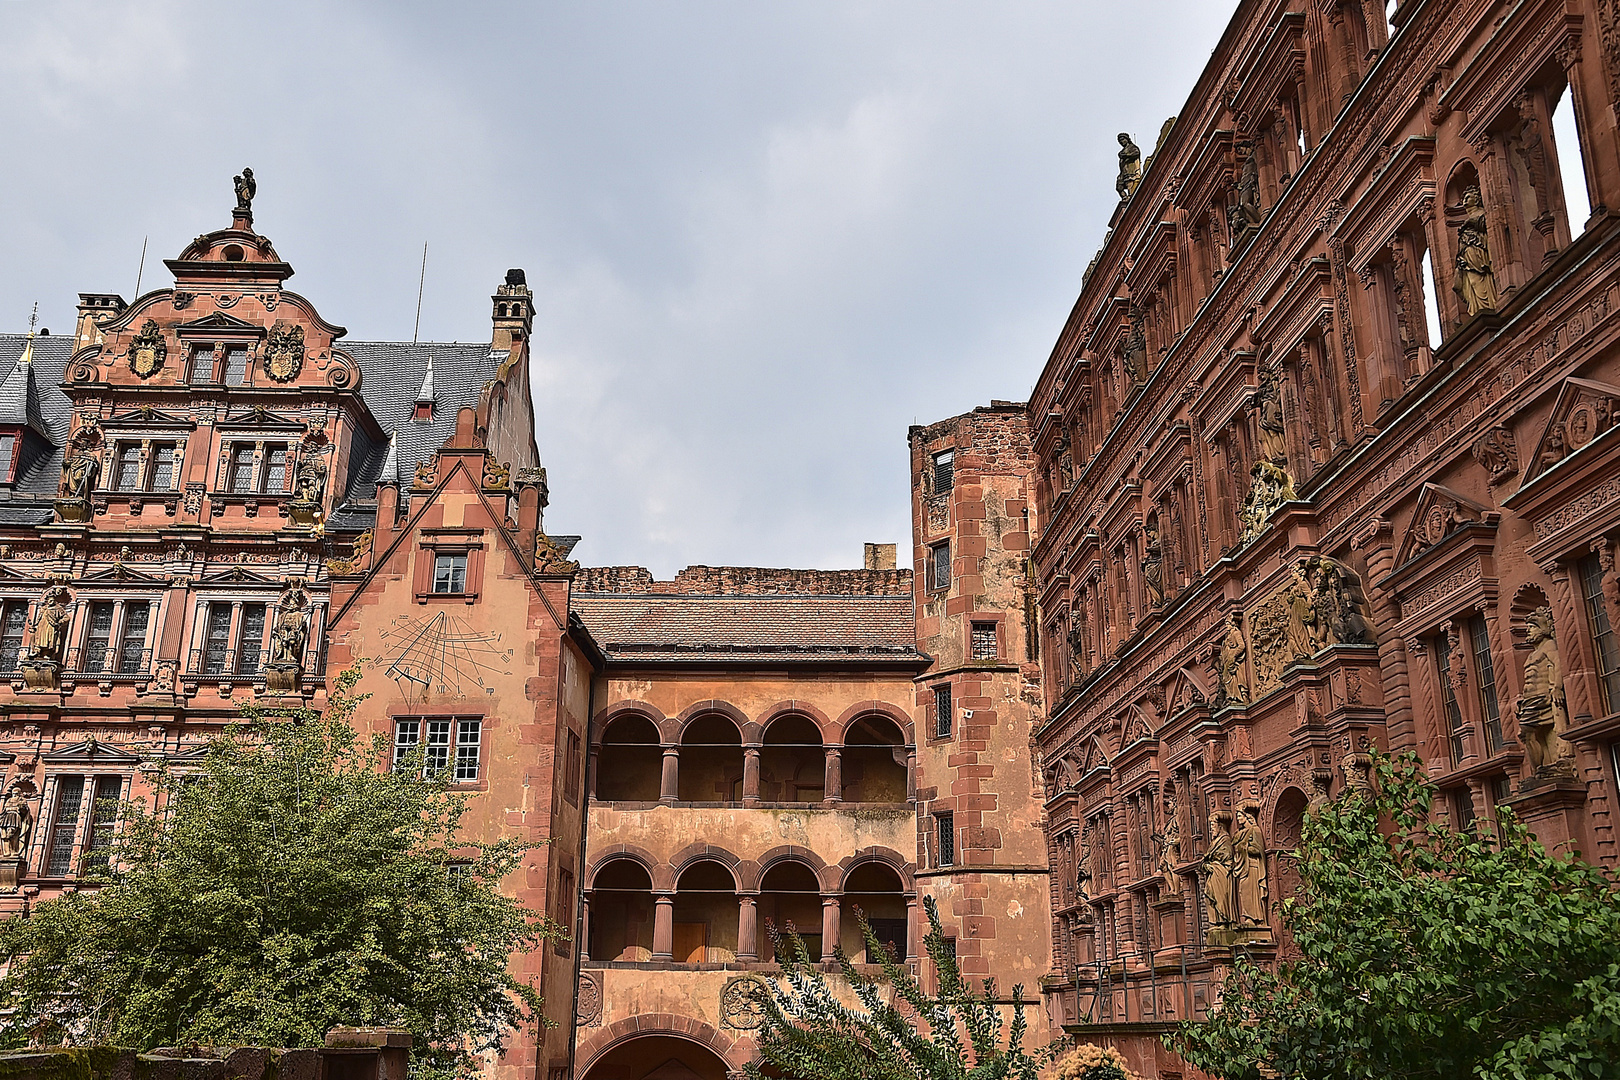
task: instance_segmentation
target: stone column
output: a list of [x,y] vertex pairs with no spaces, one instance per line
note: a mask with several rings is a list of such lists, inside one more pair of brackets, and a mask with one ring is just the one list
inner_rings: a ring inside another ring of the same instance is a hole
[[760,763],[761,749],[756,746],[745,746],[742,787],[742,801],[745,806],[754,806],[760,803]]
[[840,897],[836,895],[827,895],[822,898],[823,911],[822,928],[822,962],[831,962],[835,960],[834,951],[839,943],[841,928],[841,906]]
[[1550,600],[1554,613],[1555,638],[1564,681],[1569,727],[1577,727],[1603,714],[1598,702],[1598,675],[1587,632],[1585,603],[1578,582],[1573,579],[1574,566],[1564,561],[1541,566],[1554,583]]
[[918,896],[914,893],[909,893],[905,896],[907,911],[907,920],[905,958],[906,962],[914,962],[918,959],[920,952],[919,948],[921,932],[919,924],[920,904]]
[[[1390,750],[1417,749],[1411,689],[1411,681],[1405,644],[1394,630],[1400,617],[1391,591],[1366,589],[1376,638]],[[1364,551],[1367,565],[1367,582],[1383,580],[1393,568],[1395,554],[1391,524],[1379,517],[1352,537],[1352,547]]]
[[674,745],[665,745],[663,749],[660,796],[660,801],[664,803],[675,803],[678,799],[679,747]]
[[907,746],[907,764],[906,797],[908,802],[914,803],[916,799],[916,788],[917,754],[914,746]]
[[739,894],[739,916],[738,947],[735,958],[739,961],[754,962],[758,960],[757,900],[756,894]]
[[591,959],[589,950],[590,934],[590,894],[586,893],[581,896],[580,909],[580,919],[578,947],[580,958],[587,961]]
[[840,803],[842,799],[841,754],[841,746],[830,746],[825,748],[825,777],[824,802],[829,805]]
[[657,961],[673,962],[673,895],[668,893],[657,893],[655,897],[655,916],[652,947],[652,960]]

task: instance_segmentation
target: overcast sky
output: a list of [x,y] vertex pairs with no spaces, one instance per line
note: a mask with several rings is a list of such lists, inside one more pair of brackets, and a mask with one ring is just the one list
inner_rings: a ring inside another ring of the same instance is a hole
[[999,398],[1024,401],[1065,318],[1114,204],[1115,133],[1127,129],[1149,151],[1164,119],[1180,109],[1234,6],[1217,0],[948,3],[476,3],[78,4],[0,0],[0,330],[21,330],[36,299],[46,327],[69,332],[78,291],[133,293],[143,238],[150,237],[143,291],[172,283],[161,265],[197,234],[228,225],[232,175],[250,164],[259,180],[255,225],[298,270],[292,285],[355,339],[410,339],[422,242],[430,245],[420,331],[424,340],[487,340],[490,294],[508,267],[524,267],[535,293],[537,440],[552,483],[547,531],[584,534],[577,554],[589,564],[636,563],[665,576],[690,563],[840,568],[859,565],[862,541],[909,542],[906,431]]

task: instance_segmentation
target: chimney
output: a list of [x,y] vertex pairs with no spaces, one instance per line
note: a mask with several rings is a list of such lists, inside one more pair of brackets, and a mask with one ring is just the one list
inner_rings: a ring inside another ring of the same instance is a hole
[[896,569],[897,561],[897,545],[893,543],[866,543],[864,547],[864,569],[870,571],[891,571]]
[[544,489],[543,482],[529,482],[521,478],[518,486],[517,541],[522,552],[529,553],[533,552],[541,527]]
[[526,273],[518,267],[507,271],[504,282],[492,297],[492,313],[493,331],[491,349],[495,352],[512,352],[514,347],[526,342],[532,329],[532,294],[526,283]]
[[114,294],[79,293],[76,339],[73,348],[77,350],[93,344],[99,344],[103,341],[102,326],[124,312],[127,305],[121,296]]

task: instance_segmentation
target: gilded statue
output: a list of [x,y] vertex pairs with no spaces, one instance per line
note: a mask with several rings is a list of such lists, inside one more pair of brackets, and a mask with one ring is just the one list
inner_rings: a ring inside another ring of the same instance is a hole
[[240,175],[233,177],[234,190],[237,202],[236,209],[244,211],[251,210],[251,204],[256,195],[257,186],[251,168],[245,167]]
[[1141,563],[1142,578],[1147,591],[1150,607],[1162,607],[1165,595],[1164,584],[1163,552],[1159,526],[1157,518],[1150,518],[1144,527],[1144,557]]
[[1517,716],[1521,734],[1536,774],[1544,776],[1555,771],[1565,771],[1573,751],[1563,737],[1568,724],[1566,699],[1552,611],[1548,605],[1531,612],[1525,621],[1530,652],[1524,668],[1524,687],[1517,706]]
[[15,859],[23,857],[27,854],[33,823],[33,817],[29,801],[31,783],[23,777],[13,778],[0,799],[0,857]]
[[1227,627],[1219,648],[1219,671],[1220,687],[1225,703],[1247,703],[1249,699],[1247,684],[1244,678],[1244,664],[1247,657],[1247,647],[1242,627],[1242,611],[1235,609],[1230,612]]
[[1267,924],[1267,906],[1269,895],[1266,866],[1266,849],[1257,820],[1256,809],[1252,804],[1246,804],[1238,810],[1237,832],[1233,841],[1234,857],[1234,913],[1242,926],[1263,926]]
[[1497,309],[1498,297],[1487,238],[1487,217],[1478,186],[1470,186],[1463,194],[1460,220],[1457,226],[1456,278],[1453,288],[1463,302],[1468,316]]
[[70,595],[66,588],[58,586],[47,591],[42,598],[39,609],[32,624],[33,636],[31,645],[25,659],[37,662],[61,663],[66,637],[71,617],[69,606]]
[[1213,927],[1229,927],[1237,921],[1233,903],[1233,880],[1235,852],[1232,838],[1223,827],[1221,819],[1227,815],[1217,811],[1209,816],[1210,842],[1202,860],[1205,876],[1204,897],[1209,925]]
[[1122,201],[1128,199],[1134,192],[1140,181],[1142,173],[1142,156],[1140,148],[1136,145],[1129,134],[1121,132],[1117,137],[1121,148],[1118,154],[1119,170],[1116,182],[1116,192]]

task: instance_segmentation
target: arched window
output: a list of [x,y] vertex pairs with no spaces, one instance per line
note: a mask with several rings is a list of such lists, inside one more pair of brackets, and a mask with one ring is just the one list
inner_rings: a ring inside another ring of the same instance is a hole
[[907,955],[907,908],[900,877],[892,867],[880,862],[866,862],[854,868],[846,879],[843,894],[841,940],[846,951],[856,963],[880,963],[879,958],[869,955],[856,915],[857,908],[864,914],[879,942],[890,946],[895,961],[903,962]]
[[843,799],[847,802],[902,803],[907,801],[907,747],[898,726],[890,718],[875,714],[862,717],[851,724],[845,735],[842,762]]
[[677,882],[673,914],[673,954],[675,963],[729,963],[736,959],[739,924],[735,882],[728,868],[713,860],[705,860],[693,864],[683,871]]
[[825,795],[826,756],[819,728],[809,717],[795,714],[781,717],[772,722],[766,731],[761,756],[761,798],[766,801],[797,803],[820,803]]
[[740,802],[743,770],[743,754],[740,734],[735,724],[728,718],[718,713],[697,718],[688,724],[682,738],[678,790],[678,799],[690,802]]
[[776,962],[777,958],[766,925],[774,926],[786,943],[786,931],[791,926],[803,939],[812,960],[819,960],[822,948],[822,916],[820,887],[815,872],[806,864],[789,861],[775,864],[767,870],[762,880],[758,908],[760,931],[758,952],[763,962]]
[[657,729],[647,717],[631,715],[620,717],[610,722],[599,745],[595,776],[596,798],[606,801],[657,801],[660,796],[661,761],[662,755]]
[[654,905],[649,874],[645,868],[633,860],[620,858],[602,867],[595,876],[590,901],[589,957],[596,960],[646,961],[651,959],[654,921]]

